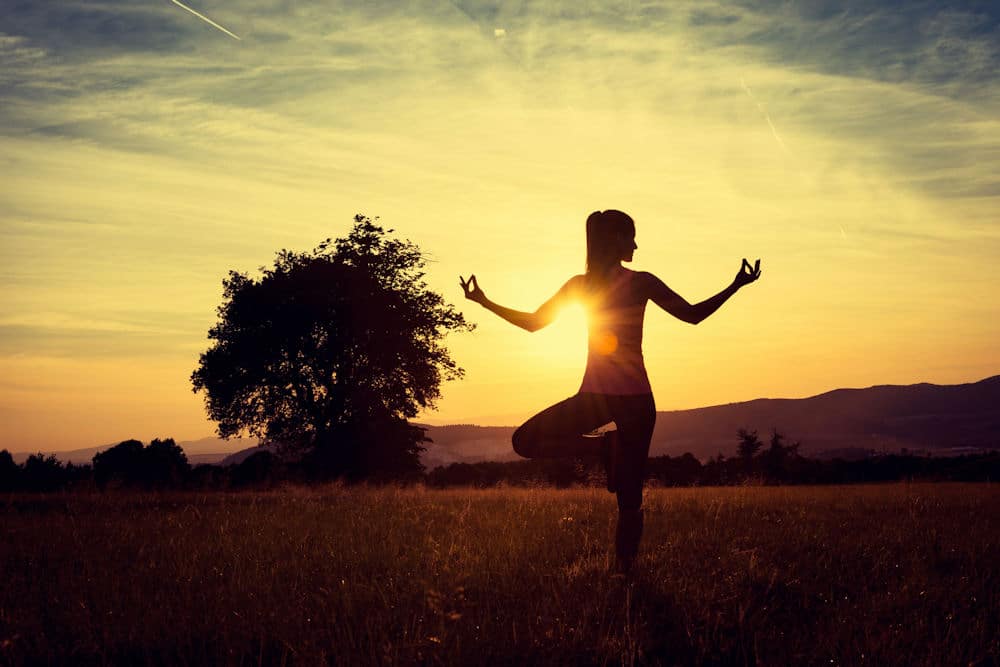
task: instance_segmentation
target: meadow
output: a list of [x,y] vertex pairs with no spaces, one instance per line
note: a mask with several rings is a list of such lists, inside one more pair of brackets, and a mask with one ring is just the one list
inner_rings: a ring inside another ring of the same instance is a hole
[[636,573],[627,578],[609,575],[615,510],[613,497],[596,489],[448,489],[334,486],[254,492],[9,495],[0,499],[0,664],[199,664],[710,665],[996,665],[1000,659],[1000,489],[996,484],[904,484],[820,487],[661,488],[646,491],[646,534]]

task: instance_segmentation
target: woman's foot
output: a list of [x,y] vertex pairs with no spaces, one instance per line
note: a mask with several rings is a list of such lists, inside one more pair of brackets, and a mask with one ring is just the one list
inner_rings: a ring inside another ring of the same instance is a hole
[[618,453],[617,451],[619,442],[617,430],[604,432],[601,453],[602,462],[606,475],[606,485],[608,492],[613,493],[617,492],[617,467]]

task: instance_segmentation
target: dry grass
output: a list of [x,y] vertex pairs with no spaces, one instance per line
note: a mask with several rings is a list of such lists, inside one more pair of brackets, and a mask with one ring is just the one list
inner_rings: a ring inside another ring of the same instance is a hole
[[1000,658],[1000,489],[995,485],[941,485],[843,487],[655,489],[647,492],[647,530],[638,572],[630,581],[607,575],[615,506],[610,495],[594,490],[289,489],[267,493],[23,496],[0,500],[0,662],[187,664],[755,664],[992,665]]

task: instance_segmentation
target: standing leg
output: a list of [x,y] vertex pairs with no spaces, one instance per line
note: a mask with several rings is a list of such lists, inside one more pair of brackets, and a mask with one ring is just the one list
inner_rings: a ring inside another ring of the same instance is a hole
[[596,456],[600,454],[603,439],[599,437],[589,437],[584,435],[611,421],[611,415],[605,397],[595,394],[580,393],[546,409],[531,418],[514,432],[512,442],[515,452],[526,458],[545,458],[587,456]]
[[614,396],[612,410],[618,433],[616,471],[616,489],[619,511],[616,533],[616,559],[618,571],[629,572],[636,558],[643,527],[642,494],[649,448],[655,420],[655,406],[652,395]]
[[618,521],[616,526],[615,545],[615,566],[617,571],[624,574],[630,572],[638,556],[639,546],[643,528],[644,514],[642,509],[628,510],[619,509]]

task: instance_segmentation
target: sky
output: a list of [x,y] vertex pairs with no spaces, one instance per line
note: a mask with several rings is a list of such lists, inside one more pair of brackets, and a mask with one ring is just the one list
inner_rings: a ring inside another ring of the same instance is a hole
[[744,258],[761,258],[762,277],[696,327],[649,307],[643,350],[659,410],[682,409],[767,397],[804,397],[839,387],[974,381],[1000,373],[1000,309],[996,296],[1000,222],[1000,3],[960,2],[466,1],[193,0],[185,4],[231,34],[169,0],[0,2],[0,449],[56,451],[151,437],[201,438],[215,431],[190,383],[229,270],[255,273],[283,248],[303,251],[347,232],[356,213],[374,216],[428,253],[428,282],[478,324],[477,331],[449,336],[448,346],[467,376],[445,385],[437,409],[420,416],[427,423],[515,424],[579,389],[586,352],[583,312],[569,308],[550,328],[529,335],[464,299],[457,278],[474,272],[488,297],[506,306],[531,311],[584,266],[584,220],[592,210],[618,208],[636,219],[638,248],[631,268],[652,272],[692,303],[728,286]]

